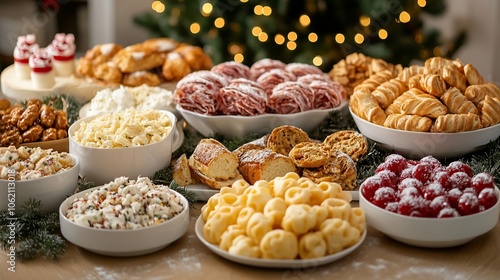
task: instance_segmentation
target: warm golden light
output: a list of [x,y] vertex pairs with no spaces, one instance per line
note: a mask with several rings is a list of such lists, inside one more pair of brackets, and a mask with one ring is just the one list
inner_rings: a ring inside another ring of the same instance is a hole
[[290,41],[294,41],[297,40],[297,33],[292,31],[293,32],[289,32],[287,36],[287,37]]
[[215,19],[214,23],[215,27],[220,28],[224,27],[225,23],[225,20],[223,18],[219,17],[220,18]]
[[268,40],[268,36],[267,33],[263,32],[260,34],[259,33],[258,39],[259,41],[264,42]]
[[287,48],[290,50],[295,50],[297,46],[298,45],[294,42],[292,41],[288,41],[290,42],[287,42]]
[[312,32],[310,34],[309,32],[308,39],[311,42],[317,42],[318,38],[318,35],[316,33]]
[[244,61],[244,57],[243,54],[239,53],[235,55],[234,56],[234,61],[241,63]]
[[403,23],[406,23],[410,21],[411,17],[409,13],[405,11],[402,11],[399,16],[399,20]]
[[308,15],[301,15],[299,19],[300,24],[305,27],[306,26],[308,26],[311,22],[311,21]]
[[205,3],[204,5],[203,3],[202,10],[202,15],[206,16],[210,15],[213,10],[213,7],[211,3]]
[[322,65],[323,61],[324,60],[320,57],[322,56],[315,56],[312,61],[314,65],[319,67],[320,66]]
[[254,11],[255,15],[262,15],[263,13],[263,6],[261,5],[257,5],[254,7]]
[[371,21],[371,19],[369,17],[365,16],[361,16],[360,19],[360,23],[361,25],[366,27],[366,26],[370,25]]
[[264,6],[262,9],[262,14],[265,16],[270,16],[272,13],[272,8],[269,6]]
[[426,0],[418,0],[417,2],[418,6],[423,7],[427,6],[426,5]]
[[358,33],[357,33],[354,38],[355,42],[358,44],[362,44],[364,41],[364,36],[362,34]]
[[199,33],[201,29],[200,24],[195,22],[196,23],[192,23],[190,26],[190,29],[191,33],[195,34]]
[[231,44],[228,49],[229,53],[233,55],[234,55],[241,52],[242,51],[240,46],[236,44]]
[[340,44],[344,43],[345,39],[345,36],[343,34],[339,33],[337,35],[336,33],[335,40],[338,44]]
[[281,45],[285,42],[285,37],[283,35],[279,34],[277,34],[274,39],[276,43],[276,44]]
[[433,50],[433,55],[436,56],[442,56],[443,54],[443,50],[439,47],[435,47]]
[[160,1],[154,1],[151,6],[154,11],[158,13],[160,13],[164,12],[165,8],[165,5]]
[[380,29],[378,33],[379,38],[383,40],[385,40],[388,36],[388,32],[384,29]]
[[422,36],[422,34],[418,33],[419,34],[415,35],[415,42],[417,43],[421,43],[423,39]]
[[247,0],[239,0],[243,3],[247,3],[249,1]]
[[256,37],[260,35],[262,33],[262,29],[260,27],[256,26],[252,28],[252,35]]

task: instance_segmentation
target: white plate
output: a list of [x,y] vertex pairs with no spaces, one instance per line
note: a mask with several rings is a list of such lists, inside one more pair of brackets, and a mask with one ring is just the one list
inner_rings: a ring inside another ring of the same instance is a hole
[[[198,183],[200,184],[194,184],[186,186],[186,189],[191,192],[195,194],[198,201],[208,201],[209,198],[215,194],[220,192],[219,191],[219,190],[214,189],[204,184]],[[352,196],[352,201],[358,201],[359,199],[359,193],[358,188],[354,188],[356,189],[347,192],[350,192]]]
[[336,261],[350,254],[360,246],[366,237],[366,228],[356,244],[338,253],[314,259],[281,260],[279,259],[263,259],[240,256],[231,254],[219,248],[219,246],[212,244],[205,240],[203,231],[204,223],[202,218],[200,215],[196,221],[195,230],[196,234],[200,241],[213,252],[222,257],[228,260],[238,263],[252,266],[270,268],[300,268],[315,267]]
[[219,134],[227,138],[242,138],[246,135],[253,133],[260,134],[270,133],[276,127],[284,125],[290,125],[298,127],[308,133],[313,131],[332,111],[339,111],[343,112],[347,108],[348,101],[344,100],[338,107],[329,109],[313,110],[290,114],[266,114],[253,116],[220,115],[214,116],[210,116],[197,113],[183,109],[180,105],[176,105],[176,109],[191,126],[205,137],[209,137],[215,134]]

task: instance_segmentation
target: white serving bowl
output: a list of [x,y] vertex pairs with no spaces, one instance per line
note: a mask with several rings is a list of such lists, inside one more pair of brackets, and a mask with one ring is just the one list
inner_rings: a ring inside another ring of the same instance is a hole
[[104,255],[113,256],[135,256],[142,255],[154,252],[166,247],[184,235],[187,231],[190,223],[189,214],[189,204],[185,197],[174,191],[180,198],[184,207],[183,211],[171,219],[157,225],[138,229],[100,229],[81,226],[69,220],[65,215],[66,210],[69,209],[75,198],[84,197],[88,193],[98,188],[97,187],[76,194],[68,198],[60,205],[59,214],[61,233],[67,240],[76,245],[92,252]]
[[483,148],[489,143],[496,140],[500,135],[500,124],[477,130],[464,132],[450,133],[422,132],[417,132],[400,130],[389,128],[372,123],[359,117],[348,108],[359,130],[363,135],[377,143],[383,149],[400,154],[408,158],[419,159],[428,155],[431,155],[438,159],[451,158],[458,158]]
[[[32,198],[41,202],[40,210],[44,212],[56,212],[62,202],[69,196],[75,193],[77,186],[80,166],[79,159],[73,155],[69,155],[72,157],[74,165],[73,167],[60,173],[32,180],[20,180],[16,181],[0,180],[0,190],[2,199],[0,199],[0,211],[11,209],[13,205],[16,212],[20,211],[25,203]],[[15,188],[8,189],[9,183],[14,184]],[[13,204],[9,204],[9,198],[14,198]],[[12,196],[13,193],[15,197]]]
[[348,103],[347,101],[343,101],[340,106],[331,109],[311,110],[298,113],[288,114],[266,114],[254,116],[220,115],[214,116],[204,115],[184,109],[178,104],[175,109],[180,113],[187,123],[204,136],[208,137],[219,134],[227,138],[242,138],[247,135],[252,133],[259,134],[264,134],[269,133],[275,128],[284,125],[290,125],[300,128],[308,133],[312,132],[330,113],[336,110],[344,110]]
[[[440,248],[456,246],[464,244],[494,228],[499,220],[500,212],[500,198],[493,207],[481,212],[472,215],[449,218],[410,217],[388,211],[377,206],[368,201],[363,195],[360,187],[359,200],[360,207],[364,210],[367,223],[388,236],[403,243],[419,247]],[[500,191],[496,188],[497,198],[500,194]]]
[[164,168],[170,164],[172,153],[176,147],[180,146],[182,139],[176,128],[176,117],[172,112],[166,111],[162,111],[170,120],[172,125],[172,129],[166,137],[160,141],[155,143],[136,147],[118,148],[94,148],[86,147],[79,143],[74,139],[74,135],[83,121],[88,122],[100,115],[91,116],[81,119],[75,122],[68,130],[69,142],[69,152],[77,156],[80,161],[80,175],[88,180],[100,185],[113,180],[117,177],[124,176],[131,178],[136,178],[139,176],[152,177],[155,172]]

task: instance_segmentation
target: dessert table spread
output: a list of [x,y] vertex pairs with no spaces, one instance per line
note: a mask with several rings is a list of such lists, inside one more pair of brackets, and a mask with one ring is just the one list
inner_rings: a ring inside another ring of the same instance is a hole
[[[188,231],[183,237],[161,250],[151,254],[134,257],[111,257],[99,255],[70,244],[62,258],[51,260],[40,258],[30,261],[16,263],[15,272],[7,270],[8,255],[4,250],[0,258],[1,265],[0,279],[198,279],[202,278],[223,280],[230,279],[434,279],[496,279],[500,274],[500,222],[491,231],[461,246],[441,249],[418,248],[397,242],[371,227],[367,229],[368,234],[362,245],[350,254],[336,261],[317,267],[276,269],[253,267],[232,262],[217,255],[204,246],[195,233],[195,223],[203,203],[196,203],[190,208],[191,223]],[[357,206],[357,202],[352,203]]]

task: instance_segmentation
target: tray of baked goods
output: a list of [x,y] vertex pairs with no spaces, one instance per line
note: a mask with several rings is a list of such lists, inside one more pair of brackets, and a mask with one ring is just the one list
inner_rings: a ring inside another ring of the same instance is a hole
[[173,173],[173,182],[196,194],[197,200],[206,201],[224,187],[229,187],[239,180],[252,184],[260,180],[270,181],[275,178],[283,176],[290,172],[295,172],[310,181],[321,185],[321,182],[329,182],[336,183],[340,189],[350,193],[354,201],[358,199],[356,162],[368,152],[368,143],[364,136],[354,130],[343,130],[335,132],[329,135],[322,141],[310,138],[306,132],[296,126],[284,125],[275,128],[271,132],[258,139],[244,144],[232,151],[228,150],[222,143],[212,138],[201,139],[190,156],[183,154],[174,162]]

